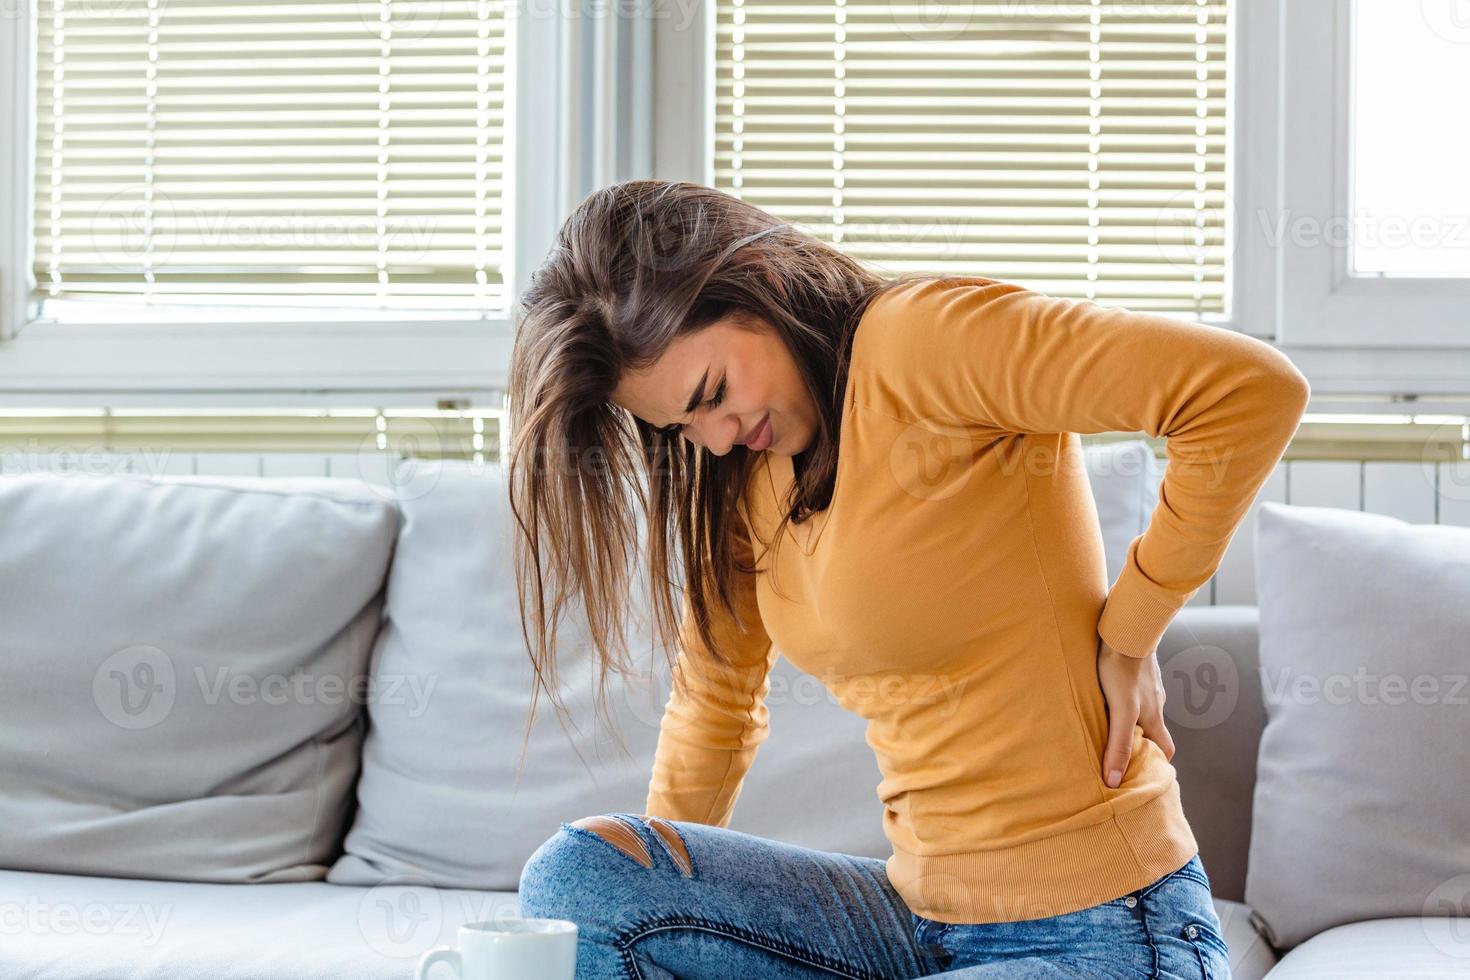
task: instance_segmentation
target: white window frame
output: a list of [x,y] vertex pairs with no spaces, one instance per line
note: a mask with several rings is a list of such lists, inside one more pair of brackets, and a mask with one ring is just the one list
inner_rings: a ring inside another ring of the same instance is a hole
[[[0,162],[11,177],[0,191],[0,404],[136,402],[141,396],[174,404],[236,402],[267,394],[279,405],[356,395],[380,403],[423,404],[426,399],[467,397],[482,405],[504,392],[514,317],[372,314],[347,309],[338,314],[265,312],[246,321],[236,311],[179,323],[164,310],[156,320],[139,323],[133,314],[114,322],[63,323],[35,317],[29,297],[32,283],[31,187],[34,147],[34,7],[22,3],[19,16],[0,18],[1,87],[14,94],[0,100]],[[568,21],[529,5],[508,5],[507,126],[513,158],[506,209],[509,249],[505,274],[512,310],[553,240],[567,203],[566,148],[578,142],[568,138],[565,81],[582,56],[567,47]]]
[[[1348,109],[1345,36],[1341,24],[1352,0],[1233,0],[1230,25],[1232,142],[1227,149],[1229,174],[1226,196],[1232,234],[1227,244],[1229,315],[1204,321],[1266,340],[1286,353],[1313,384],[1315,405],[1332,398],[1334,411],[1381,411],[1384,402],[1414,402],[1418,411],[1464,411],[1464,396],[1470,395],[1470,332],[1463,330],[1455,345],[1443,324],[1466,310],[1465,297],[1447,301],[1445,280],[1396,280],[1398,297],[1391,301],[1366,293],[1344,292],[1333,306],[1322,307],[1323,291],[1332,286],[1323,269],[1302,268],[1304,259],[1323,260],[1280,247],[1279,215],[1346,213],[1347,197],[1331,189],[1345,187],[1347,144],[1314,132],[1310,119],[1329,118],[1341,133]],[[693,0],[696,23],[680,27],[668,18],[655,24],[655,174],[663,178],[713,183],[713,91],[689,80],[706,78],[714,61],[715,33],[713,0]],[[1417,319],[1407,342],[1386,335],[1383,323],[1403,324],[1406,312]],[[1336,112],[1324,113],[1323,99],[1336,99]],[[1302,297],[1317,289],[1317,310]],[[1446,312],[1445,302],[1459,302],[1454,314]],[[1388,291],[1395,285],[1380,281],[1374,286]]]
[[[1281,248],[1283,276],[1281,335],[1284,342],[1301,347],[1419,348],[1470,347],[1470,278],[1393,276],[1353,273],[1347,240],[1352,206],[1353,0],[1292,0],[1286,6],[1283,28],[1290,57],[1284,111],[1285,154],[1293,164],[1284,171]],[[1410,14],[1422,16],[1416,4]]]
[[1278,227],[1266,244],[1276,267],[1271,295],[1276,344],[1301,368],[1316,392],[1339,392],[1338,410],[1349,412],[1383,407],[1366,400],[1352,401],[1352,396],[1389,400],[1397,410],[1464,412],[1470,389],[1470,330],[1455,337],[1444,328],[1458,317],[1464,324],[1465,298],[1450,298],[1466,281],[1397,277],[1348,277],[1348,250],[1296,245],[1295,227],[1313,233],[1347,221],[1350,206],[1351,0],[1238,0],[1269,11],[1270,35],[1258,35],[1256,44],[1269,45],[1279,95],[1261,103],[1272,132],[1280,134],[1280,152],[1270,155],[1277,165],[1270,207],[1240,211],[1254,222]]

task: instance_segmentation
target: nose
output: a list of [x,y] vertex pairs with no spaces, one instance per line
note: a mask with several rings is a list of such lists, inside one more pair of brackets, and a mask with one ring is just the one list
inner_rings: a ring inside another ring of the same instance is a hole
[[718,456],[723,456],[729,453],[733,447],[738,436],[744,431],[739,417],[732,413],[710,412],[697,416],[693,423],[686,428],[685,432],[691,440]]

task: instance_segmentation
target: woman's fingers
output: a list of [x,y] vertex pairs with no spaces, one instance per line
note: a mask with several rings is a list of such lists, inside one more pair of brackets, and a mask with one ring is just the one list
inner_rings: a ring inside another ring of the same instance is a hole
[[1161,713],[1147,723],[1140,722],[1143,728],[1144,735],[1160,747],[1167,760],[1172,760],[1175,753],[1175,746]]
[[1137,706],[1126,703],[1115,704],[1109,700],[1109,740],[1104,756],[1104,777],[1108,786],[1115,788],[1120,785],[1122,776],[1126,771],[1131,757],[1132,733],[1138,718]]
[[1141,679],[1139,694],[1142,707],[1140,724],[1145,735],[1161,748],[1167,759],[1172,759],[1175,749],[1174,743],[1165,723],[1164,708],[1166,693],[1162,683],[1161,671],[1156,656],[1149,656],[1149,668]]

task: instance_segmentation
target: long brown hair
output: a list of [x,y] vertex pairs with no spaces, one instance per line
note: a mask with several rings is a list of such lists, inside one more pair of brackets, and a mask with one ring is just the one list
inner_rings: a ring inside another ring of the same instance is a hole
[[[829,504],[835,479],[839,428],[851,340],[862,313],[875,295],[915,276],[883,277],[833,247],[743,200],[698,183],[641,179],[610,185],[588,195],[566,220],[521,300],[509,374],[510,453],[506,471],[518,531],[514,558],[522,627],[537,681],[558,708],[555,654],[557,623],[578,595],[601,668],[596,703],[602,708],[608,670],[629,674],[625,626],[640,535],[646,539],[654,639],[672,661],[680,625],[670,590],[677,556],[682,555],[682,583],[699,636],[718,664],[729,666],[711,634],[710,592],[733,617],[732,577],[755,569],[737,558],[728,529],[742,518],[735,509],[756,457],[740,445],[721,457],[635,417],[610,399],[624,372],[649,369],[674,340],[730,315],[733,322],[759,317],[771,324],[790,351],[820,414],[817,438],[792,461],[796,477],[792,502],[774,536]],[[537,704],[534,688],[526,741]],[[546,574],[553,580],[548,602]]]

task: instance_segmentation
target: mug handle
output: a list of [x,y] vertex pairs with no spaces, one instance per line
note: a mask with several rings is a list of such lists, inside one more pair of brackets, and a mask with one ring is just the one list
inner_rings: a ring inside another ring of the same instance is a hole
[[415,980],[426,980],[430,968],[437,962],[444,962],[451,966],[456,976],[462,976],[462,961],[459,951],[452,947],[444,946],[432,949],[425,953],[418,964],[415,974]]

